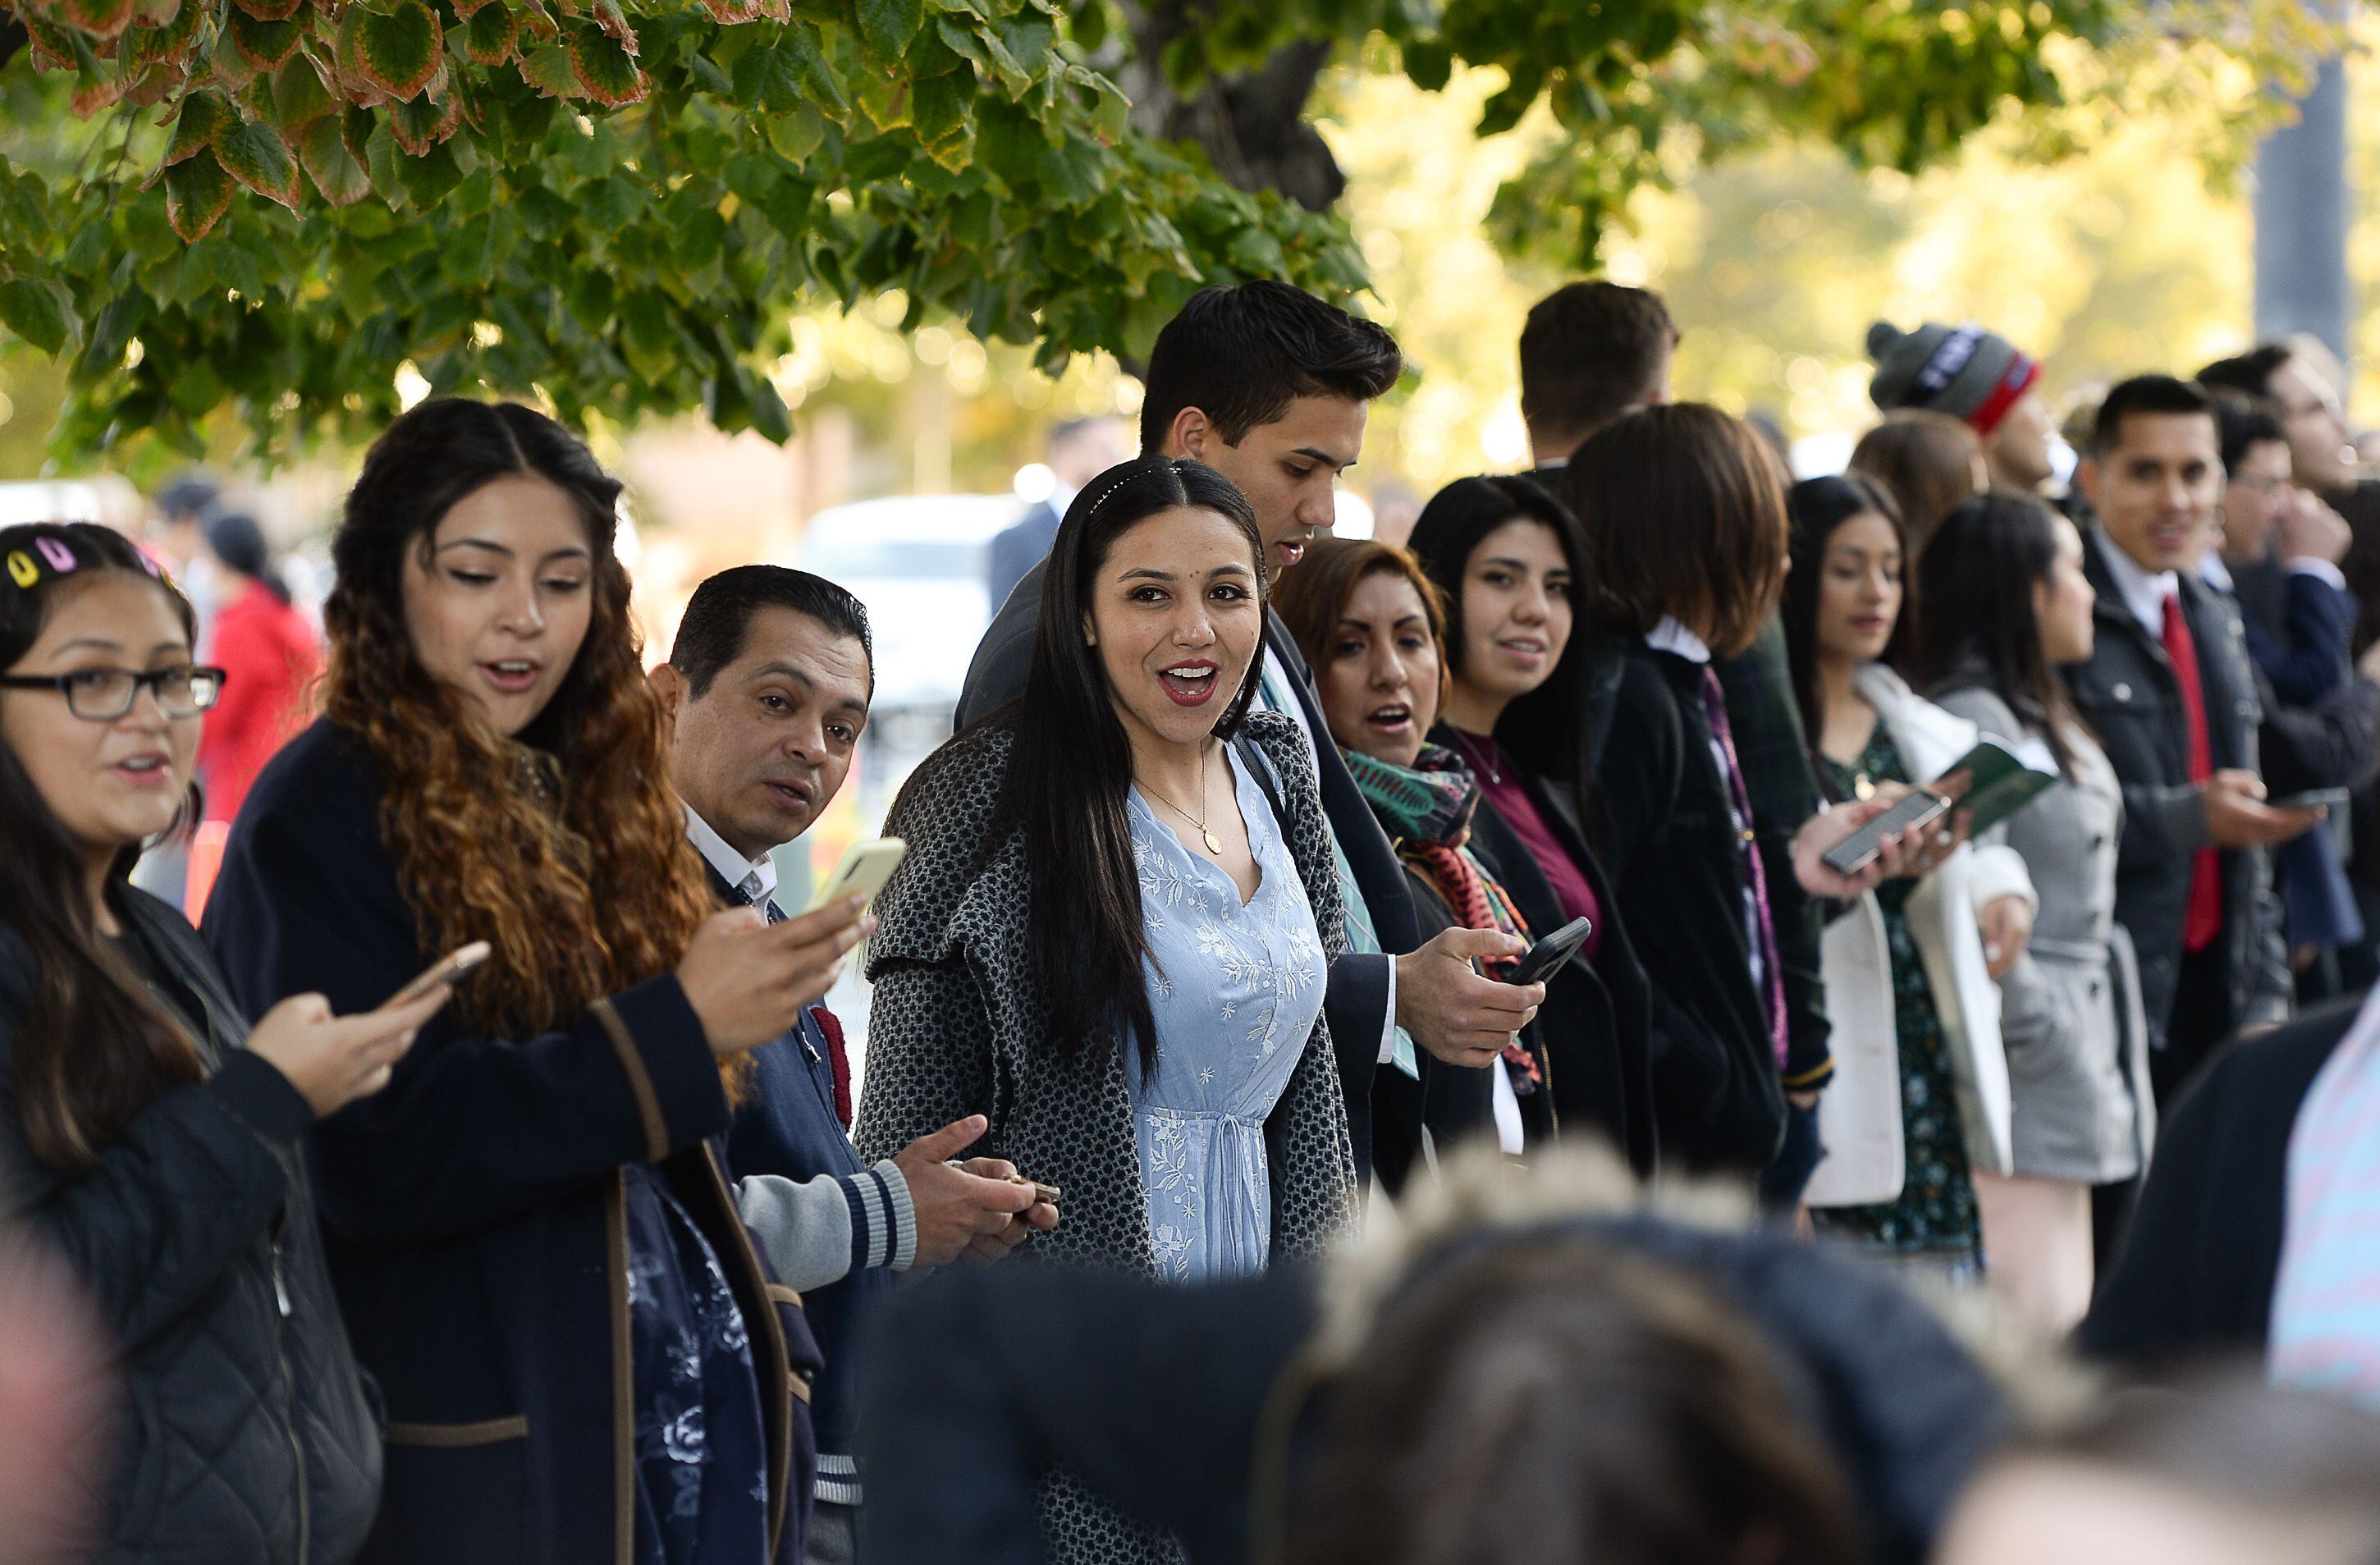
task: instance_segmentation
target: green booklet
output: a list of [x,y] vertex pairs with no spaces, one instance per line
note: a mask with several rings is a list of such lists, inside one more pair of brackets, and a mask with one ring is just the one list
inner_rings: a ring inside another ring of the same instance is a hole
[[1999,742],[1985,738],[1927,788],[1952,800],[1955,807],[1972,812],[1972,834],[1979,836],[2018,813],[2058,780],[2057,772],[2032,765]]

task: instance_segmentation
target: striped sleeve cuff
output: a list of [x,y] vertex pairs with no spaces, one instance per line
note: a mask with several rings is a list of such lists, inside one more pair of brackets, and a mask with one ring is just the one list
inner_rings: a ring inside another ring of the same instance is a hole
[[906,1270],[915,1263],[917,1236],[914,1206],[905,1178],[893,1161],[887,1159],[860,1172],[840,1179],[850,1206],[854,1269],[863,1267]]

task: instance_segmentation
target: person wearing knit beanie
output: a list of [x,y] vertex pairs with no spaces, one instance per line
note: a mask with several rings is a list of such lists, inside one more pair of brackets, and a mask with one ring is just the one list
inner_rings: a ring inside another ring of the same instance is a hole
[[2040,365],[1996,334],[1975,325],[1953,327],[1929,322],[1907,333],[1886,321],[1873,322],[1865,339],[1868,355],[1877,367],[1869,390],[1878,409],[1929,408],[1964,420],[1980,436],[1994,486],[2033,493],[2054,475],[2049,444],[2054,420],[2039,388]]

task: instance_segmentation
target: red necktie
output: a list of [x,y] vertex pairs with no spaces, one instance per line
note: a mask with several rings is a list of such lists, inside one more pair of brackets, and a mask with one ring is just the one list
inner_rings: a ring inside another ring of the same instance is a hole
[[[2200,668],[2192,636],[2177,593],[2165,599],[2163,640],[2174,674],[2186,722],[2189,779],[2203,787],[2212,773],[2211,744]],[[2212,945],[2221,928],[2222,910],[2218,855],[2212,847],[2200,850],[2194,856],[2185,914],[2184,951],[2192,955]]]

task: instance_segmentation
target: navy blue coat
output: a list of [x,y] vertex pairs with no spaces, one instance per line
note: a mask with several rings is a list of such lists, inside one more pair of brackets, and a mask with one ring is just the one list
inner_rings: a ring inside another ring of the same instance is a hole
[[[829,1046],[813,1011],[805,1013],[799,1029],[753,1052],[755,1074],[749,1098],[737,1108],[727,1142],[727,1162],[734,1179],[770,1174],[800,1183],[824,1176],[848,1180],[868,1171],[836,1113]],[[855,1364],[862,1322],[891,1280],[889,1270],[860,1265],[866,1246],[858,1231],[854,1232],[854,1268],[842,1280],[804,1292],[805,1314],[825,1361],[813,1384],[810,1406],[820,1455],[820,1498],[847,1503],[855,1469],[856,1396]]]
[[[771,1512],[781,1560],[801,1558],[815,1455],[806,1401],[819,1356],[795,1294],[774,1284],[749,1242],[710,1140],[728,1129],[730,1109],[700,1024],[674,976],[663,975],[594,1006],[570,1027],[518,1041],[474,1036],[446,1014],[426,1027],[385,1089],[318,1125],[310,1148],[332,1275],[358,1355],[382,1389],[388,1417],[383,1504],[359,1560],[376,1565],[628,1565],[634,1547],[634,1432],[623,1167],[655,1163],[717,1254],[748,1325],[766,1424]],[[205,916],[204,935],[241,1006],[253,1017],[290,993],[321,991],[339,1013],[377,1006],[440,953],[423,950],[377,820],[383,788],[361,746],[324,719],[296,739],[261,774],[237,822]]]

